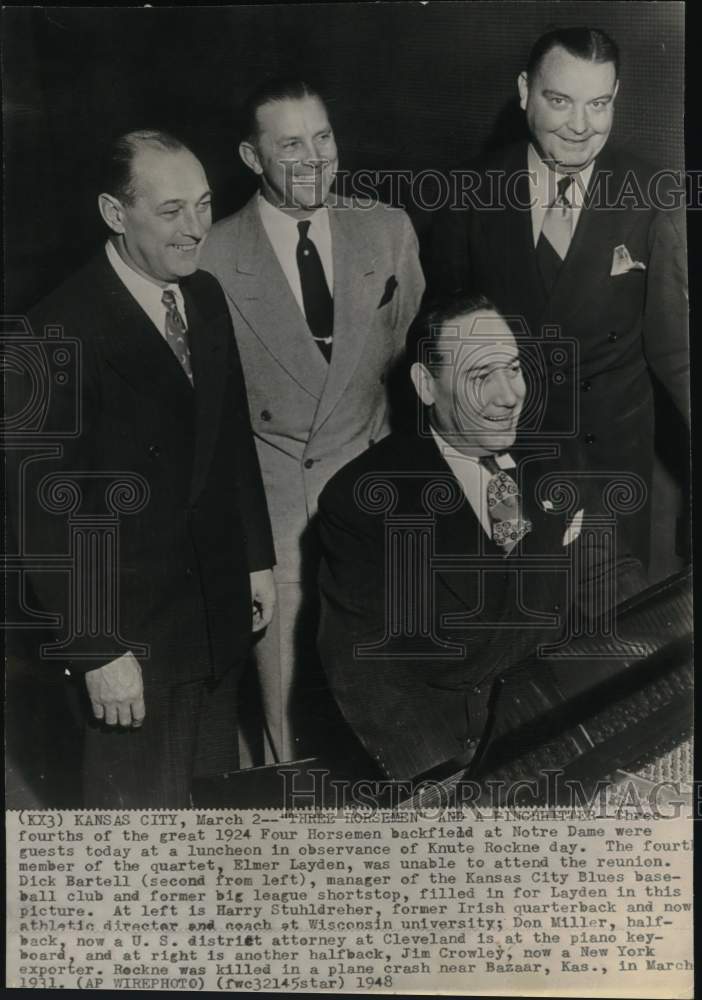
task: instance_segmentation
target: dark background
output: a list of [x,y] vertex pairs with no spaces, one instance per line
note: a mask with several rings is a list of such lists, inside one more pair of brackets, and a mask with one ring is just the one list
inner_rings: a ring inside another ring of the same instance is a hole
[[[516,102],[516,78],[536,37],[552,27],[581,24],[597,25],[612,34],[622,48],[621,86],[611,140],[668,169],[683,166],[684,8],[682,3],[614,2],[493,2],[362,4],[276,4],[199,8],[5,7],[2,11],[4,170],[4,313],[22,313],[88,258],[106,235],[97,211],[99,145],[110,135],[137,127],[164,127],[191,146],[204,164],[215,194],[215,219],[238,209],[254,190],[254,179],[238,160],[236,118],[241,100],[266,76],[287,73],[307,77],[326,93],[344,169],[456,171],[483,149],[518,137],[525,127]],[[16,691],[8,717],[8,796],[17,806],[71,802],[66,783],[77,752],[74,736],[51,708],[52,694],[40,699],[30,664],[20,662],[7,683]],[[676,528],[685,527],[681,486],[688,457],[685,439],[666,400],[661,399],[658,414],[659,455],[654,479],[652,580],[679,568],[681,547],[676,555]],[[422,240],[431,225],[431,214],[405,203]],[[701,163],[693,120],[688,132],[689,166]],[[691,213],[692,265],[699,253],[698,213]]]
[[[238,208],[252,191],[254,179],[237,159],[236,114],[242,100],[266,75],[292,72],[309,78],[326,91],[344,170],[449,170],[458,169],[483,148],[513,138],[524,126],[516,101],[516,78],[536,37],[550,27],[588,23],[609,31],[623,48],[622,81],[612,138],[663,167],[680,168],[683,162],[683,4],[626,2],[479,2],[407,4],[284,4],[198,8],[4,8],[5,168],[6,311],[22,311],[49,291],[88,257],[103,235],[94,197],[99,187],[96,152],[102,139],[134,127],[164,126],[191,145],[204,164],[214,191],[216,219]],[[422,237],[431,221],[428,215],[406,204]]]

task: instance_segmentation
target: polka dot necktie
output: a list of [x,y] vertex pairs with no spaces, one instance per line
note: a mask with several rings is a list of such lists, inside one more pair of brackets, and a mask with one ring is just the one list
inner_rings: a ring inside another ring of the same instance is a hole
[[187,328],[178,307],[174,292],[166,288],[162,296],[162,302],[166,309],[165,328],[165,339],[181,365],[192,385],[193,379],[188,342]]
[[310,221],[298,222],[299,239],[296,255],[300,278],[304,310],[308,325],[314,339],[327,362],[331,360],[333,333],[333,300],[328,287],[321,260],[315,244],[309,237]]
[[492,526],[492,539],[507,555],[524,536],[533,529],[531,522],[523,517],[518,486],[514,479],[505,471],[499,468],[494,456],[485,456],[480,459],[480,463],[492,474],[487,485],[487,500],[488,512]]

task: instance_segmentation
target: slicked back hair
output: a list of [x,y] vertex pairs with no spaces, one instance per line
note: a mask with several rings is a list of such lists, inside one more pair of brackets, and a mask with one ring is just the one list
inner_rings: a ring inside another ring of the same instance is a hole
[[500,314],[494,304],[484,295],[454,295],[450,297],[437,298],[426,303],[408,330],[406,341],[406,361],[408,368],[416,362],[424,365],[433,376],[438,372],[438,356],[433,363],[428,361],[428,345],[437,345],[444,326],[454,320],[479,312],[494,312]]
[[242,109],[240,125],[240,137],[242,141],[254,142],[259,134],[258,110],[265,104],[287,100],[302,100],[309,97],[316,97],[324,104],[324,99],[317,88],[310,83],[302,79],[291,77],[280,77],[267,80],[250,95],[245,102]]
[[101,181],[101,191],[110,194],[124,203],[132,203],[135,196],[133,169],[133,161],[140,150],[147,147],[176,152],[188,149],[181,141],[168,132],[157,129],[138,129],[121,135],[111,141],[105,150]]
[[532,47],[526,67],[528,81],[533,80],[545,56],[555,47],[561,47],[574,56],[595,63],[614,63],[615,75],[619,79],[620,56],[617,44],[610,36],[600,29],[584,27],[572,27],[549,31],[540,37]]

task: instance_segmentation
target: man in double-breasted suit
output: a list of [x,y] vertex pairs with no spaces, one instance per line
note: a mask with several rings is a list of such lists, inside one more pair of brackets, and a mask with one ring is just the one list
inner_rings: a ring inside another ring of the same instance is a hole
[[[320,654],[332,689],[349,724],[389,778],[408,779],[455,773],[471,761],[488,731],[496,692],[493,682],[502,671],[543,644],[561,639],[567,612],[576,595],[576,561],[570,558],[572,547],[578,545],[586,513],[582,509],[565,514],[549,495],[548,482],[561,481],[559,461],[538,445],[522,451],[513,448],[518,423],[527,395],[517,344],[505,322],[485,298],[440,300],[421,316],[407,337],[410,374],[423,408],[417,434],[393,433],[340,470],[322,491],[319,503],[322,546]],[[553,681],[547,663],[537,666],[539,691],[550,692]],[[531,703],[535,714],[544,707]]]
[[616,43],[603,32],[583,27],[550,32],[535,43],[526,70],[519,75],[519,93],[532,141],[504,148],[478,163],[466,188],[468,202],[464,211],[451,212],[435,231],[431,284],[435,290],[455,287],[487,293],[505,316],[523,318],[535,338],[555,330],[572,346],[568,354],[544,344],[543,358],[548,376],[544,433],[557,435],[565,464],[591,478],[593,502],[616,472],[633,473],[644,485],[633,484],[633,512],[620,518],[619,554],[648,562],[654,425],[652,374],[664,385],[686,422],[690,418],[684,216],[672,171],[659,171],[623,150],[608,145],[619,82],[619,58]]
[[313,520],[319,491],[337,469],[389,432],[386,379],[402,348],[406,331],[417,310],[424,286],[413,227],[403,212],[378,203],[357,205],[329,193],[339,159],[325,104],[309,85],[298,81],[268,83],[251,98],[246,111],[240,155],[260,179],[260,191],[240,211],[214,225],[201,261],[223,285],[232,315],[246,379],[252,421],[272,523],[277,556],[276,577],[278,601],[275,619],[256,648],[269,739],[274,759],[283,760],[320,748],[319,719],[297,715],[296,701],[313,699],[316,621],[316,564]]
[[[46,669],[56,662],[59,647],[85,729],[84,806],[108,808],[188,807],[193,774],[229,770],[236,766],[236,688],[254,628],[264,627],[272,615],[274,600],[272,536],[247,409],[244,379],[224,295],[212,276],[197,269],[200,251],[211,222],[210,191],[201,163],[176,138],[159,131],[145,130],[121,136],[110,149],[99,207],[111,234],[105,249],[29,314],[34,338],[45,338],[58,327],[75,352],[72,365],[59,340],[44,340],[51,378],[44,405],[45,454],[12,469],[20,500],[14,514],[27,563],[25,580],[30,608],[62,623],[62,641],[43,652]],[[11,381],[18,414],[33,391],[29,377]],[[72,548],[76,561],[66,573],[65,554]],[[77,412],[76,432],[65,434]],[[117,513],[118,535],[109,533]]]

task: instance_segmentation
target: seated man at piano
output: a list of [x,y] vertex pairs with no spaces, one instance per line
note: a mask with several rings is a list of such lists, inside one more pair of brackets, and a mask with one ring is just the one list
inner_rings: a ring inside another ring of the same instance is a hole
[[464,769],[485,744],[499,687],[494,681],[510,665],[564,641],[570,626],[568,611],[576,602],[577,548],[584,543],[584,511],[578,508],[576,488],[568,488],[568,470],[559,467],[558,450],[535,435],[523,444],[521,430],[533,393],[543,392],[536,364],[523,371],[517,342],[506,321],[484,297],[438,301],[421,312],[408,334],[406,363],[419,402],[416,425],[410,433],[395,431],[341,469],[324,488],[319,503],[322,546],[320,652],[332,691],[349,725],[385,775],[398,780],[435,776],[443,768]]

